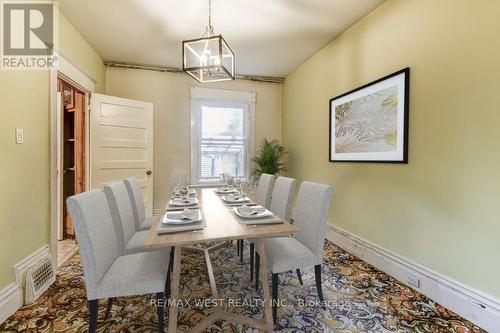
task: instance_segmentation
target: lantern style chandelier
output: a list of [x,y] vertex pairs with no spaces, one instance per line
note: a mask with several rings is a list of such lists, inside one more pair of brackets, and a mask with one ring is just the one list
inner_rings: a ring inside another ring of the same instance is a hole
[[208,0],[208,24],[205,33],[201,38],[183,41],[183,71],[185,72],[201,83],[234,80],[235,76],[235,71],[234,54],[221,35],[215,35],[213,27],[211,24],[211,0]]

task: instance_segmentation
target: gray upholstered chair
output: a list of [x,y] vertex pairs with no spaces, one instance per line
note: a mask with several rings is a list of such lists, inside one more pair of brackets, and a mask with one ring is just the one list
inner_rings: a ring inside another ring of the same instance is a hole
[[[323,297],[321,279],[321,265],[323,257],[323,250],[332,191],[331,186],[308,182],[303,182],[300,188],[297,199],[295,220],[294,224],[298,227],[297,233],[292,237],[269,238],[264,240],[265,248],[265,253],[269,267],[272,272],[272,296],[273,300],[277,299],[279,279],[278,273],[285,272],[295,269],[314,266],[316,287],[320,301],[323,301]],[[256,259],[255,278],[258,285],[259,267],[259,257],[257,252]],[[273,302],[273,317],[275,321],[277,311],[276,302]]]
[[[275,177],[272,175],[263,173],[260,177],[256,190],[255,195],[255,203],[264,207],[269,210],[271,202],[271,197],[275,181]],[[243,262],[243,258],[244,240],[237,240],[238,255],[240,256],[240,261]]]
[[136,227],[136,231],[141,231],[150,229],[153,223],[152,217],[146,217],[145,211],[145,207],[143,198],[139,184],[135,177],[125,178],[124,182],[128,191],[133,210]]
[[120,245],[115,230],[107,200],[103,191],[97,189],[67,198],[67,205],[77,239],[82,263],[90,316],[89,327],[89,333],[96,332],[99,299],[108,298],[105,320],[109,315],[114,298],[136,295],[156,294],[157,300],[157,312],[160,332],[164,332],[164,304],[165,292],[169,293],[169,274],[168,270],[169,260],[164,251],[147,252],[125,255],[123,249]]
[[271,202],[271,198],[274,185],[275,181],[275,176],[268,174],[261,174],[255,194],[255,202],[260,205],[268,209],[270,208]]
[[149,234],[150,230],[136,231],[136,224],[132,206],[126,186],[123,181],[119,181],[108,184],[103,188],[110,208],[111,214],[115,226],[115,230],[120,245],[126,254],[148,251],[143,245]]
[[[296,180],[292,178],[284,177],[281,176],[276,179],[272,193],[270,207],[270,211],[274,213],[277,216],[286,221],[290,221],[292,200],[294,191],[295,190]],[[254,269],[254,253],[255,245],[253,240],[250,240],[250,278],[252,281]],[[301,280],[300,271],[298,268],[297,272],[300,282]]]

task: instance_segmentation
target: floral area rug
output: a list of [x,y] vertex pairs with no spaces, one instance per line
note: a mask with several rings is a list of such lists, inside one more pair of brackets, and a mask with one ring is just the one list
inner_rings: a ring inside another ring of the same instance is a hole
[[[484,331],[436,303],[329,242],[325,245],[324,263],[322,268],[325,303],[319,304],[312,270],[302,271],[304,286],[300,284],[294,272],[280,274],[278,318],[274,332],[450,332],[463,333]],[[218,305],[236,313],[262,319],[262,309],[258,301],[262,295],[254,290],[253,284],[249,279],[248,246],[245,246],[245,259],[242,265],[236,255],[236,246],[230,246],[214,251],[211,255],[219,296],[226,300],[212,299],[204,258],[201,253],[183,251],[181,261],[182,267],[180,297],[183,301],[179,310],[178,332],[187,332],[206,316],[210,315]],[[0,325],[0,332],[71,332],[86,333],[88,329],[88,312],[85,290],[79,256],[78,253],[59,268],[56,283],[33,304],[25,306]],[[103,320],[106,304],[104,300],[99,304],[98,332],[157,332],[158,326],[154,301],[151,296],[121,297],[114,302],[109,319]],[[256,329],[218,321],[206,332],[257,332]]]

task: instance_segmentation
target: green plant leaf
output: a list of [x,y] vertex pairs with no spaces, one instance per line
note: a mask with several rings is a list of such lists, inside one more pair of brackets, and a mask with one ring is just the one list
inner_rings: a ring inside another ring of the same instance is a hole
[[280,173],[280,172],[284,171],[286,163],[284,160],[285,155],[288,153],[280,143],[279,141],[275,139],[271,140],[263,139],[260,144],[258,154],[251,159],[256,165],[254,172],[257,175],[264,173],[275,175]]

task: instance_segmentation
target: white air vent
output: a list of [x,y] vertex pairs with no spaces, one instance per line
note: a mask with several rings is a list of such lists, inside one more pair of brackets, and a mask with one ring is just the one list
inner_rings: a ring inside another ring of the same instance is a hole
[[25,303],[27,304],[32,303],[52,285],[55,281],[55,272],[53,264],[51,258],[47,257],[34,266],[29,268],[26,273],[25,288]]

